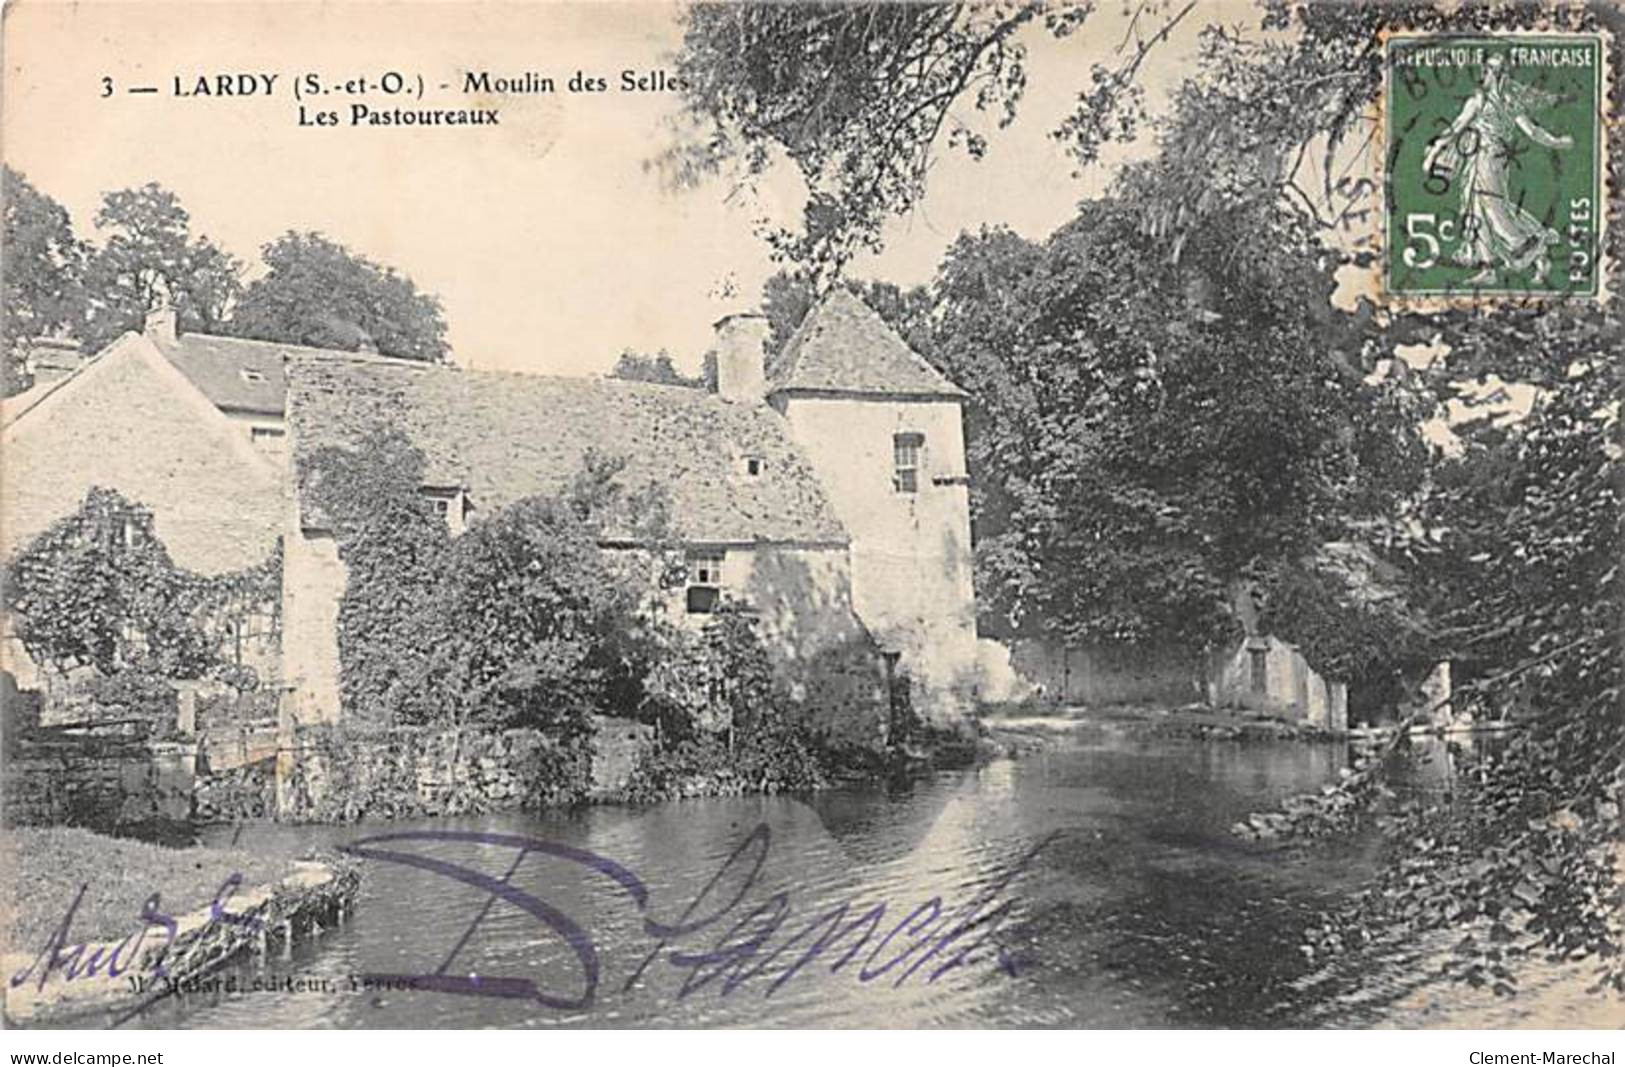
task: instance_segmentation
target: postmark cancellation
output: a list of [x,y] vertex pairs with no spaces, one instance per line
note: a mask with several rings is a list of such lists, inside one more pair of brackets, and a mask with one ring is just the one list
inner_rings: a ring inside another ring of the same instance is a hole
[[1603,229],[1608,46],[1601,34],[1509,32],[1473,35],[1399,34],[1386,39],[1384,56],[1382,292],[1390,303],[1454,303],[1506,298],[1596,299],[1604,293]]

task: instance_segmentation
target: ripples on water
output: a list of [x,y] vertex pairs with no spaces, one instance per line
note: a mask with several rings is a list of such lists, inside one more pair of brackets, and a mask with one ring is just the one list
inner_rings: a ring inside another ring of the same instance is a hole
[[[671,922],[758,824],[768,825],[773,839],[759,882],[733,916],[783,890],[790,917],[767,946],[776,946],[842,900],[889,908],[871,944],[933,896],[950,905],[968,900],[1042,841],[1047,845],[1001,897],[1015,903],[998,937],[1012,976],[990,947],[932,983],[921,969],[899,987],[887,975],[865,984],[857,976],[869,949],[835,974],[828,970],[848,941],[766,997],[771,974],[723,994],[718,982],[681,997],[687,971],[662,955],[627,992],[622,986],[654,946],[623,889],[573,863],[531,853],[515,871],[512,884],[560,909],[590,932],[604,968],[595,1006],[569,1014],[524,1002],[420,992],[351,993],[347,975],[434,972],[488,898],[482,890],[417,870],[369,860],[355,916],[291,958],[239,970],[239,981],[268,976],[329,977],[340,993],[247,993],[159,1004],[143,1024],[209,1027],[886,1026],[1288,1026],[1304,1024],[1287,988],[1306,969],[1296,947],[1304,925],[1371,873],[1370,847],[1287,849],[1239,841],[1227,829],[1247,813],[1334,779],[1348,752],[1335,745],[1147,742],[1095,736],[1031,756],[897,787],[846,789],[809,797],[690,800],[642,808],[603,807],[545,816],[514,815],[335,828],[249,827],[241,843],[282,839],[339,844],[373,833],[415,828],[524,834],[589,850],[630,868],[649,886],[652,915]],[[455,958],[451,972],[526,977],[559,992],[580,990],[580,970],[570,949],[531,915],[498,902]],[[409,847],[502,877],[515,853],[495,846],[440,842]],[[732,920],[681,946],[703,952]]]

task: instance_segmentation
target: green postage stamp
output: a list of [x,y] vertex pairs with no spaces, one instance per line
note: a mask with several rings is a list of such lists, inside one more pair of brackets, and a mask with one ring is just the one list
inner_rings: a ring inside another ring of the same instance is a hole
[[1601,236],[1604,214],[1604,41],[1597,35],[1511,33],[1476,36],[1404,35],[1388,38],[1385,55],[1384,289],[1390,298],[1597,297],[1602,287]]

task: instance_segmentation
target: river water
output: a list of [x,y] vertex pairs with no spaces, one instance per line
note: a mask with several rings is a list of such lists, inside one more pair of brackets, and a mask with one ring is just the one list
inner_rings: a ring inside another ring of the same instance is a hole
[[[1289,985],[1307,969],[1295,946],[1316,911],[1355,890],[1376,862],[1371,844],[1287,848],[1238,840],[1227,829],[1248,813],[1333,780],[1349,759],[1346,745],[1151,740],[1080,734],[1038,754],[898,785],[840,789],[809,797],[689,800],[639,808],[599,807],[554,815],[510,815],[337,827],[250,826],[237,831],[242,845],[343,844],[381,834],[406,835],[367,846],[409,859],[366,858],[358,907],[340,928],[232,973],[238,989],[160,1001],[137,1025],[212,1027],[887,1026],[1293,1026],[1310,1018]],[[440,989],[382,988],[365,977],[433,975]],[[553,852],[528,851],[499,835],[547,843]],[[503,883],[502,899],[467,872]]]

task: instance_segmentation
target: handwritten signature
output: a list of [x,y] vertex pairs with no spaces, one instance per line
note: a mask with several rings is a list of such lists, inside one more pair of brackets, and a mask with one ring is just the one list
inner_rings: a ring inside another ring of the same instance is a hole
[[[563,1011],[585,1010],[595,1004],[604,972],[597,947],[579,923],[545,901],[512,885],[510,880],[528,854],[538,853],[570,861],[616,885],[640,914],[652,946],[621,984],[621,992],[630,992],[658,959],[686,973],[677,995],[680,999],[714,984],[725,996],[748,982],[763,980],[763,997],[771,996],[818,959],[835,956],[829,973],[839,972],[868,951],[855,976],[863,984],[889,976],[895,988],[921,974],[927,984],[973,961],[978,950],[990,944],[1000,969],[1014,977],[1018,963],[992,935],[1010,917],[1013,901],[1000,897],[1054,837],[1043,839],[957,908],[935,895],[888,924],[889,904],[883,901],[864,908],[855,898],[843,901],[814,916],[790,936],[781,937],[794,923],[789,893],[780,890],[747,907],[744,902],[758,882],[771,846],[771,830],[765,822],[752,831],[672,922],[657,920],[649,889],[635,873],[615,861],[584,849],[520,835],[451,831],[404,831],[361,838],[343,847],[351,855],[425,870],[486,891],[488,898],[435,971],[425,974],[369,974],[365,978],[440,993],[529,1000]],[[554,932],[574,952],[580,986],[568,991],[543,990],[530,978],[452,974],[450,967],[498,900],[520,909]],[[512,861],[501,879],[443,859],[385,846],[448,842],[512,849]],[[704,934],[707,947],[687,950],[676,943]]]
[[[97,977],[116,978],[128,971],[139,960],[146,937],[154,929],[161,931],[165,940],[157,949],[149,969],[157,978],[169,977],[166,959],[179,934],[178,920],[161,910],[161,895],[155,891],[145,901],[138,916],[142,925],[115,945],[72,942],[71,926],[90,884],[86,883],[81,885],[57,927],[47,938],[41,950],[28,967],[11,976],[10,987],[19,988],[37,973],[37,988],[42,989],[52,974],[61,971],[64,981],[79,981]],[[226,903],[241,887],[244,879],[240,872],[232,872],[223,882],[209,906],[212,921],[242,926],[257,931],[261,925],[260,918],[226,911]]]
[[[413,830],[377,834],[351,841],[339,850],[353,856],[423,870],[484,891],[486,899],[435,970],[422,974],[372,972],[355,977],[360,986],[532,1001],[559,1011],[588,1010],[599,996],[605,970],[596,944],[575,918],[510,882],[528,856],[538,854],[563,859],[609,881],[637,911],[650,946],[619,986],[629,994],[659,960],[683,974],[678,1000],[710,987],[724,996],[754,981],[768,998],[822,958],[832,975],[858,962],[855,978],[862,984],[888,978],[894,988],[918,977],[927,984],[975,962],[985,947],[1001,972],[1014,978],[1019,963],[994,936],[1010,918],[1014,901],[1004,895],[1055,837],[1047,837],[986,880],[970,898],[956,906],[935,895],[903,914],[886,901],[865,905],[854,897],[816,913],[797,929],[789,892],[779,890],[747,905],[771,852],[772,830],[763,822],[744,839],[672,921],[661,921],[650,889],[636,873],[612,859],[571,845],[518,835],[467,831]],[[117,1027],[186,985],[171,979],[165,961],[179,934],[177,919],[163,912],[159,893],[151,894],[140,911],[141,927],[114,946],[72,943],[70,929],[88,886],[82,886],[34,961],[9,979],[13,989],[34,978],[42,990],[49,976],[60,971],[65,981],[120,977],[140,960],[144,938],[155,929],[165,938],[147,971],[165,984],[113,1022]],[[451,973],[452,966],[498,901],[529,914],[569,946],[578,974],[569,990],[543,989],[528,977]],[[456,842],[510,850],[511,861],[501,878],[401,846]],[[229,876],[209,907],[213,920],[256,927],[259,919],[227,911],[225,905],[242,884],[241,874]]]

